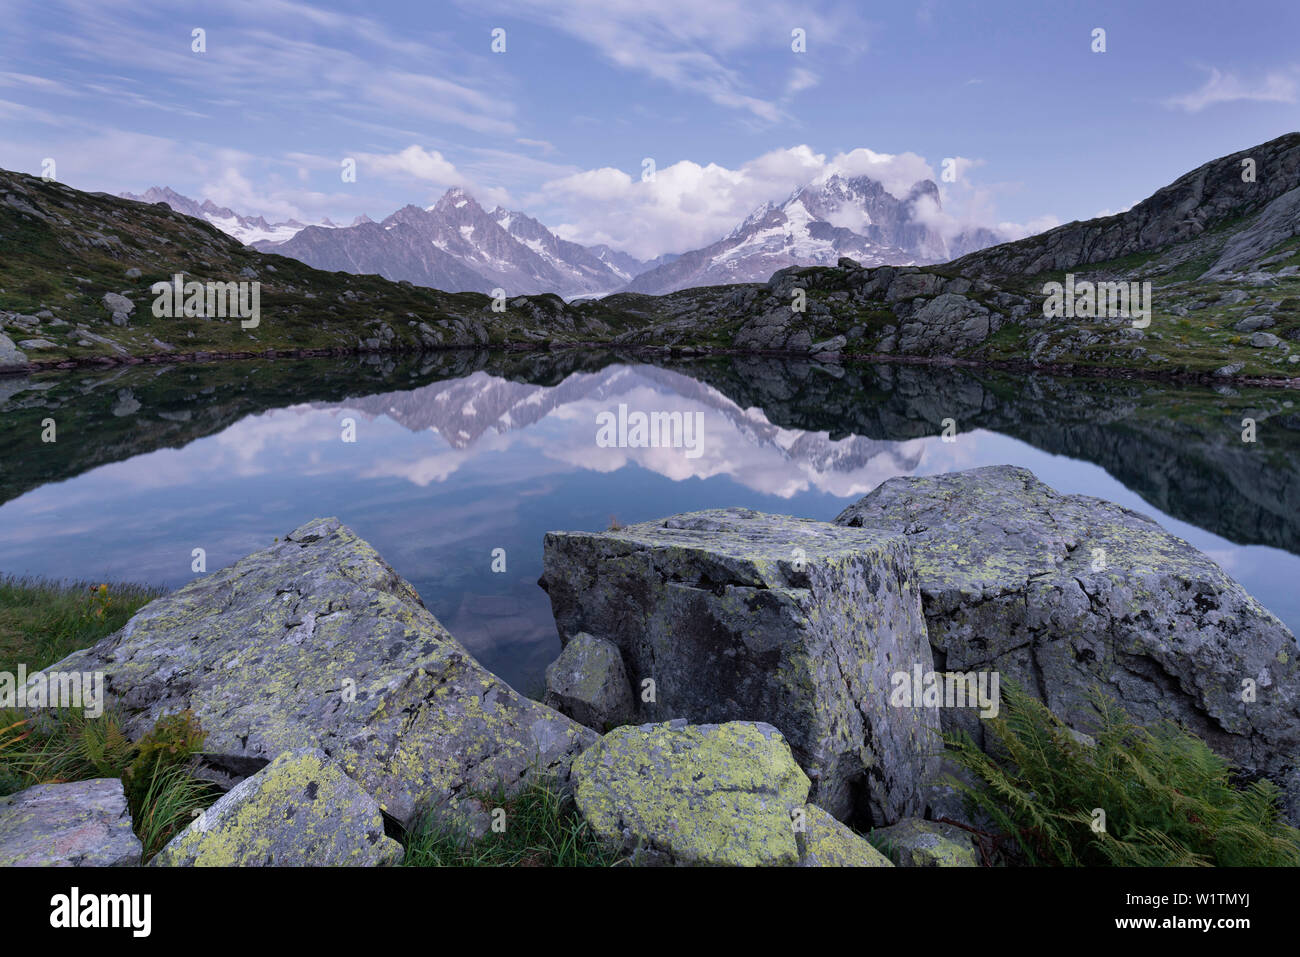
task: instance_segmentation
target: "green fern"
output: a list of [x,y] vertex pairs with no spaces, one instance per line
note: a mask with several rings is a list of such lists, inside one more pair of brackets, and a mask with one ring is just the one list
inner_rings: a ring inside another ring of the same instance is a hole
[[[1234,783],[1231,766],[1198,738],[1168,721],[1146,729],[1136,724],[1118,705],[1097,691],[1090,700],[1097,716],[1094,747],[1082,742],[1042,703],[1012,683],[1004,681],[1001,713],[984,724],[989,753],[979,748],[966,733],[945,736],[949,756],[976,777],[976,786],[954,782],[1005,836],[1011,837],[1029,863],[1074,866],[1211,866],[1300,865],[1300,831],[1287,825],[1279,813],[1279,789],[1266,779],[1243,785]],[[1104,827],[1097,826],[1094,809],[1104,811]]]

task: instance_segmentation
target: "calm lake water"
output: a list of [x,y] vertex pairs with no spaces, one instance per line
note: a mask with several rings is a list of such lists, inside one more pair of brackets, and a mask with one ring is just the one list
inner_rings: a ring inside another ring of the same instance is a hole
[[[311,518],[336,514],[418,588],[429,608],[485,665],[525,692],[537,692],[545,666],[560,650],[547,597],[537,585],[547,530],[595,529],[729,504],[826,520],[888,478],[1007,463],[1025,466],[1058,490],[1101,496],[1145,513],[1210,555],[1295,631],[1300,624],[1300,429],[1295,393],[1177,388],[1148,383],[1018,377],[914,366],[837,366],[766,360],[712,361],[651,366],[605,356],[563,358],[462,353],[420,362],[326,361],[140,367],[0,382],[0,572],[89,580],[132,580],[175,588],[193,578],[191,550],[204,548],[209,571],[230,564]],[[699,413],[700,449],[603,447],[596,442],[598,416],[623,404],[632,411]],[[1257,442],[1242,442],[1241,421],[1256,420]],[[41,442],[42,422],[56,422],[57,442]],[[492,572],[493,550],[505,549],[506,572]],[[346,419],[355,421],[356,442],[343,441]],[[954,442],[941,438],[944,419],[953,419]]]

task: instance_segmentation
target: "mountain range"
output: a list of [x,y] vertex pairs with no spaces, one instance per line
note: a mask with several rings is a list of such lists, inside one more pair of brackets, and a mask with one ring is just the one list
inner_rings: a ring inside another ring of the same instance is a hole
[[[263,216],[252,217],[239,214],[229,208],[218,206],[209,200],[198,202],[180,194],[168,187],[151,187],[142,194],[124,192],[119,194],[121,198],[148,203],[164,202],[173,210],[208,222],[224,232],[247,244],[252,244],[260,241],[279,242],[286,240],[305,228],[305,224],[293,219],[269,224]],[[326,217],[318,226],[324,228],[339,228]],[[353,227],[369,219],[361,215],[352,222]]]
[[[247,246],[205,219],[174,211],[166,200],[135,202],[13,172],[0,173],[0,371],[25,371],[184,357],[401,353],[459,348],[554,349],[599,344],[633,353],[699,355],[718,351],[805,357],[833,376],[841,357],[957,360],[1064,373],[1082,369],[1109,374],[1153,374],[1226,383],[1300,380],[1300,133],[1289,133],[1200,165],[1120,214],[1062,226],[935,265],[867,265],[848,255],[831,265],[785,266],[764,282],[689,287],[662,296],[630,291],[566,302],[555,294],[511,296],[501,310],[483,293],[449,292],[375,275],[315,269],[300,260]],[[587,279],[629,270],[613,251],[553,244],[537,223],[499,209],[486,213],[462,191],[451,191],[429,210],[410,207],[383,223],[300,231],[322,238],[428,232],[420,243],[468,281],[487,281],[473,267],[495,269],[494,282],[522,272],[504,257],[526,250],[529,268],[557,273],[556,263]],[[726,251],[763,247],[768,238],[847,243],[938,256],[940,238],[906,208],[924,205],[924,185],[893,204],[878,194],[874,213],[863,201],[869,185],[828,180],[750,218],[728,237]],[[157,317],[149,306],[157,282],[184,271],[207,283],[257,279],[265,311],[255,326],[232,317]],[[1096,302],[1097,312],[1062,322],[1048,302],[1072,272],[1082,302]],[[1126,284],[1138,298],[1133,309],[1114,293]],[[682,268],[674,262],[654,265],[660,274]],[[1294,412],[1272,424],[1293,429]],[[226,220],[215,205],[207,215]]]
[[166,203],[176,211],[203,219],[258,250],[288,256],[323,270],[368,274],[454,292],[505,290],[508,295],[556,293],[568,300],[623,291],[660,295],[695,286],[766,281],[774,272],[789,266],[833,265],[844,255],[868,265],[934,264],[998,243],[1004,238],[989,229],[970,229],[948,239],[922,221],[922,209],[940,208],[939,190],[932,180],[919,181],[901,200],[868,176],[844,177],[836,174],[797,189],[782,201],[763,204],[719,241],[699,249],[645,261],[605,245],[586,246],[563,239],[531,216],[499,207],[486,211],[464,188],[451,188],[431,207],[405,206],[378,223],[361,216],[346,228],[327,221],[306,226],[293,220],[269,225],[263,217],[246,217],[207,201],[197,202],[166,188],[153,187],[142,195],[122,194],[125,199]]
[[658,295],[697,286],[767,281],[776,271],[790,266],[835,265],[841,257],[850,257],[865,266],[936,264],[1004,240],[996,232],[981,228],[964,231],[948,242],[937,230],[921,222],[921,203],[927,199],[937,211],[941,206],[938,188],[932,180],[918,181],[901,200],[893,195],[879,182],[867,176],[846,178],[837,174],[795,190],[781,203],[765,203],[722,239],[637,276],[624,291]]

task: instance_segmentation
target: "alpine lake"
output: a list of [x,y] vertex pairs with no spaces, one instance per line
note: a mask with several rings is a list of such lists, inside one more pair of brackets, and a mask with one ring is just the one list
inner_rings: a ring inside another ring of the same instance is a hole
[[1022,465],[1058,491],[1104,497],[1147,515],[1213,558],[1294,631],[1300,630],[1300,392],[1109,378],[1063,378],[927,365],[863,365],[763,358],[711,358],[656,361],[610,353],[499,353],[460,351],[418,356],[139,365],[0,379],[0,573],[99,582],[137,581],[171,589],[238,560],[314,517],[338,516],[416,587],[428,608],[481,663],[527,694],[537,695],[559,643],[547,595],[537,586],[546,531],[603,529],[704,508],[738,506],[829,521],[884,480],[999,464]]

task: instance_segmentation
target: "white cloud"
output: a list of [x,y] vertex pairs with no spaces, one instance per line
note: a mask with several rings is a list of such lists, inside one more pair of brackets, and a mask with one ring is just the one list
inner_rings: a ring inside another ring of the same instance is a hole
[[360,154],[367,170],[382,175],[397,174],[428,182],[435,186],[449,186],[463,184],[464,178],[448,160],[437,150],[426,150],[417,145],[413,144],[395,154]]
[[1168,98],[1164,101],[1166,106],[1194,113],[1213,105],[1229,102],[1246,101],[1296,103],[1298,90],[1297,75],[1299,71],[1295,68],[1284,71],[1274,71],[1253,82],[1243,80],[1235,74],[1210,67],[1207,81],[1198,89],[1189,93]]
[[[567,219],[553,228],[564,238],[586,244],[605,243],[643,258],[702,247],[719,240],[764,202],[781,201],[798,187],[838,174],[846,176],[866,175],[882,183],[892,195],[903,197],[918,180],[938,180],[934,169],[923,157],[911,152],[891,154],[860,148],[829,157],[803,145],[767,152],[735,169],[683,160],[658,169],[652,181],[608,167],[569,174],[546,183],[541,193],[523,198],[526,204],[549,204]],[[1041,228],[1041,223],[1058,224],[1054,217],[1046,217],[1027,225],[999,221],[994,204],[996,188],[973,186],[965,174],[981,165],[980,161],[957,157],[958,184],[940,184],[942,208],[922,203],[921,218],[948,238],[965,229],[982,226],[1019,237]],[[847,212],[845,220],[836,224],[859,229],[864,223]]]

